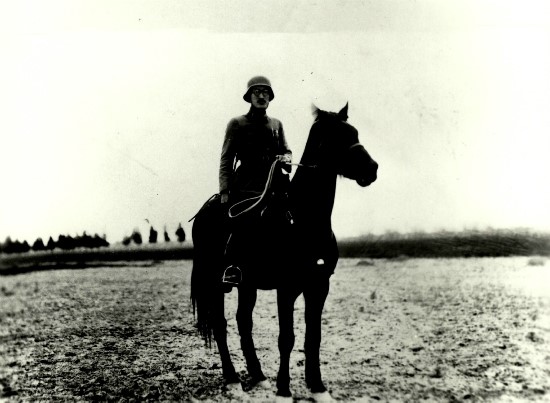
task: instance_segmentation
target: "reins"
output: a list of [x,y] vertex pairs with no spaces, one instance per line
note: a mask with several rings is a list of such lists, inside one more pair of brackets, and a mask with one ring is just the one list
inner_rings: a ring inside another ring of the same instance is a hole
[[[229,208],[228,212],[229,218],[235,218],[252,210],[259,205],[264,200],[268,193],[272,183],[273,177],[278,160],[275,160],[272,164],[270,170],[264,189],[261,195],[245,199],[235,204]],[[231,211],[241,204],[247,203],[254,200],[256,200],[252,205],[242,211],[235,213]],[[312,168],[316,168],[316,165],[308,165],[297,163],[286,163],[287,165],[303,167]]]
[[[228,212],[229,218],[235,218],[252,210],[259,205],[265,198],[268,194],[273,178],[276,166],[278,161],[276,159],[272,164],[270,170],[264,189],[261,195],[245,199],[235,204],[229,208]],[[238,206],[247,203],[254,200],[256,201],[252,205],[242,211],[235,213],[231,211]],[[301,167],[312,168],[317,168],[317,165],[308,165],[297,163],[285,163],[288,165]]]
[[[278,161],[276,159],[271,165],[267,180],[262,193],[260,196],[255,196],[241,201],[231,206],[228,211],[229,218],[235,218],[250,211],[260,204],[264,199],[268,193],[269,189],[271,188],[271,184],[273,179],[274,171]],[[241,205],[249,202],[255,200],[255,201],[252,205],[242,211],[237,213],[233,213],[232,210]]]
[[[235,204],[229,208],[228,213],[230,218],[234,218],[239,216],[250,211],[260,204],[266,196],[271,186],[277,160],[275,160],[272,164],[270,168],[269,174],[263,191],[261,195],[246,199],[239,202]],[[256,200],[254,204],[242,211],[235,214],[231,212],[232,209],[241,204],[252,201],[250,200]],[[284,163],[292,166],[304,167],[309,168],[317,168],[317,165],[309,165],[297,163]],[[204,205],[195,215],[187,221],[190,222],[194,220],[200,213],[204,209]],[[219,194],[215,194],[209,198],[205,204],[205,205],[214,199],[219,196]]]
[[[262,203],[262,202],[268,194],[271,187],[272,182],[276,166],[278,161],[276,159],[271,165],[267,180],[262,193],[260,196],[255,196],[241,201],[231,206],[228,211],[229,218],[235,218],[240,216],[252,210]],[[241,211],[236,213],[232,212],[239,206],[250,202],[255,201],[252,205]],[[298,166],[301,167],[316,168],[316,165],[308,165],[296,163],[285,163],[288,165]]]
[[311,168],[317,168],[317,165],[309,165],[297,163],[287,163],[287,165],[302,167]]

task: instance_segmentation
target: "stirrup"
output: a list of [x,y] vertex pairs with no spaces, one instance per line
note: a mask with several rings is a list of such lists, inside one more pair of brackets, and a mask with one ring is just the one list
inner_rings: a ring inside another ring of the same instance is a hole
[[240,268],[234,265],[229,265],[224,271],[222,278],[222,283],[237,286],[242,282],[242,272]]

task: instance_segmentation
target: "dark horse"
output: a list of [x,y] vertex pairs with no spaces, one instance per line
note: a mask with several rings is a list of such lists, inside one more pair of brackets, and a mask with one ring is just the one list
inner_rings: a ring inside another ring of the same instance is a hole
[[[338,248],[331,224],[337,178],[340,175],[356,181],[363,188],[376,180],[378,165],[359,142],[357,130],[347,122],[348,105],[337,113],[315,109],[316,119],[311,128],[303,156],[288,189],[288,207],[287,220],[280,219],[268,231],[254,233],[253,238],[260,241],[250,248],[251,259],[244,260],[243,281],[239,287],[237,321],[243,353],[252,382],[265,386],[267,382],[256,354],[252,334],[252,312],[256,301],[257,289],[277,289],[280,364],[277,379],[277,397],[291,399],[289,367],[290,356],[295,340],[293,325],[294,304],[299,295],[303,294],[305,302],[305,381],[315,400],[331,400],[321,376],[319,354],[321,339],[321,315],[329,289],[329,281],[338,260]],[[197,325],[201,334],[209,341],[213,333],[221,357],[223,376],[228,387],[240,386],[240,380],[231,361],[227,343],[226,322],[224,314],[224,295],[227,291],[221,281],[224,264],[224,252],[229,234],[227,211],[219,202],[219,197],[213,196],[196,216],[192,231],[195,252],[191,283],[191,296],[197,316]],[[284,281],[265,282],[266,278]],[[254,265],[262,265],[261,271],[258,267],[250,268]],[[246,278],[255,279],[247,282]]]

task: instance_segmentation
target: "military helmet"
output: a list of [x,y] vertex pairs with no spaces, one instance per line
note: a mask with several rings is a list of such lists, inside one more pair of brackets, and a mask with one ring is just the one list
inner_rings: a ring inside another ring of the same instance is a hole
[[255,76],[249,80],[247,86],[247,90],[243,97],[244,100],[249,103],[251,102],[251,94],[253,87],[258,86],[264,86],[268,88],[270,93],[270,100],[273,100],[275,96],[270,82],[266,77],[262,76]]

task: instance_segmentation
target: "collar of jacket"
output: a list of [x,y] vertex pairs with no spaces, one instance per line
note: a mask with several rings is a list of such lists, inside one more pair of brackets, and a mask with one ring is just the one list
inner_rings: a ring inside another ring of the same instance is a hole
[[246,117],[250,120],[254,122],[263,123],[267,123],[268,121],[268,117],[267,117],[265,109],[257,109],[251,106],[250,110],[249,111],[246,115]]

